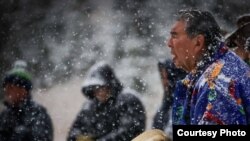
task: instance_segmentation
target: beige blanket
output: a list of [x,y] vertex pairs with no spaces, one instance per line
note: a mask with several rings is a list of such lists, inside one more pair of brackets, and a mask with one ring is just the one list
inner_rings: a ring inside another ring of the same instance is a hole
[[133,139],[132,141],[170,141],[170,140],[167,136],[162,130],[156,129],[151,129],[153,130],[149,130],[142,133]]

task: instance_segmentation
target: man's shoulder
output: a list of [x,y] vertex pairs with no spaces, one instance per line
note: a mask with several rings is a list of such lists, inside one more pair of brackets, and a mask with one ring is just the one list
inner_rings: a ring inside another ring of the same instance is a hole
[[126,88],[118,95],[117,100],[121,105],[126,104],[142,104],[141,96],[142,96],[141,94],[134,90],[129,88]]
[[200,81],[201,83],[207,82],[204,80],[210,80],[224,82],[236,81],[240,81],[245,79],[248,77],[242,77],[245,76],[249,76],[250,72],[250,69],[248,65],[234,53],[230,51],[217,60],[215,61],[206,69],[201,77],[202,78]]
[[134,90],[130,88],[127,88],[123,89],[120,95],[117,96],[121,99],[125,99],[123,98],[128,99],[139,99],[140,96],[141,98],[141,94]]
[[47,114],[47,109],[42,105],[41,105],[38,103],[34,101],[31,101],[30,104],[30,106],[25,109],[28,110],[30,113],[35,114],[35,113],[39,114],[39,113],[43,114]]
[[233,52],[232,51],[228,51],[224,56],[220,58],[220,60],[224,60],[225,62],[226,63],[232,65],[229,67],[234,67],[238,66],[236,67],[240,66],[245,67],[250,67],[245,63],[247,62],[245,62],[238,56]]
[[223,69],[222,67],[222,72],[230,76],[236,77],[244,75],[247,73],[249,73],[250,69],[248,65],[238,56],[234,53],[230,51],[220,60],[222,61],[219,61],[224,63]]

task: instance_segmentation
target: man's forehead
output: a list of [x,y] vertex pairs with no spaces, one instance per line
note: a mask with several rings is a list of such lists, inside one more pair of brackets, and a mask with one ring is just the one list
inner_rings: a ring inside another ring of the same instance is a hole
[[183,21],[176,21],[173,25],[171,29],[171,32],[182,32],[183,31],[184,32],[185,31],[185,27],[186,23]]

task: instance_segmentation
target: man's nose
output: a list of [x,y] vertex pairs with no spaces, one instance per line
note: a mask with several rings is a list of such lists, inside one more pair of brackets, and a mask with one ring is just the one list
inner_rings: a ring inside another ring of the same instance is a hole
[[166,39],[165,43],[166,41],[166,46],[170,48],[172,48],[172,42],[170,37],[169,39]]

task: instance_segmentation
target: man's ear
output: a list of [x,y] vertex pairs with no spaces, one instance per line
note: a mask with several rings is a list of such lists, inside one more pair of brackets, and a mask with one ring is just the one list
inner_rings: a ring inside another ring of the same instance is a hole
[[204,35],[199,34],[199,36],[198,34],[195,38],[194,36],[193,42],[195,47],[194,48],[194,52],[201,53],[203,50],[204,52],[205,47],[204,49],[205,43],[205,39]]
[[203,48],[204,45],[205,47],[205,39],[204,35],[199,34],[199,35],[196,36],[195,38],[196,38],[195,42],[195,46],[198,48]]

